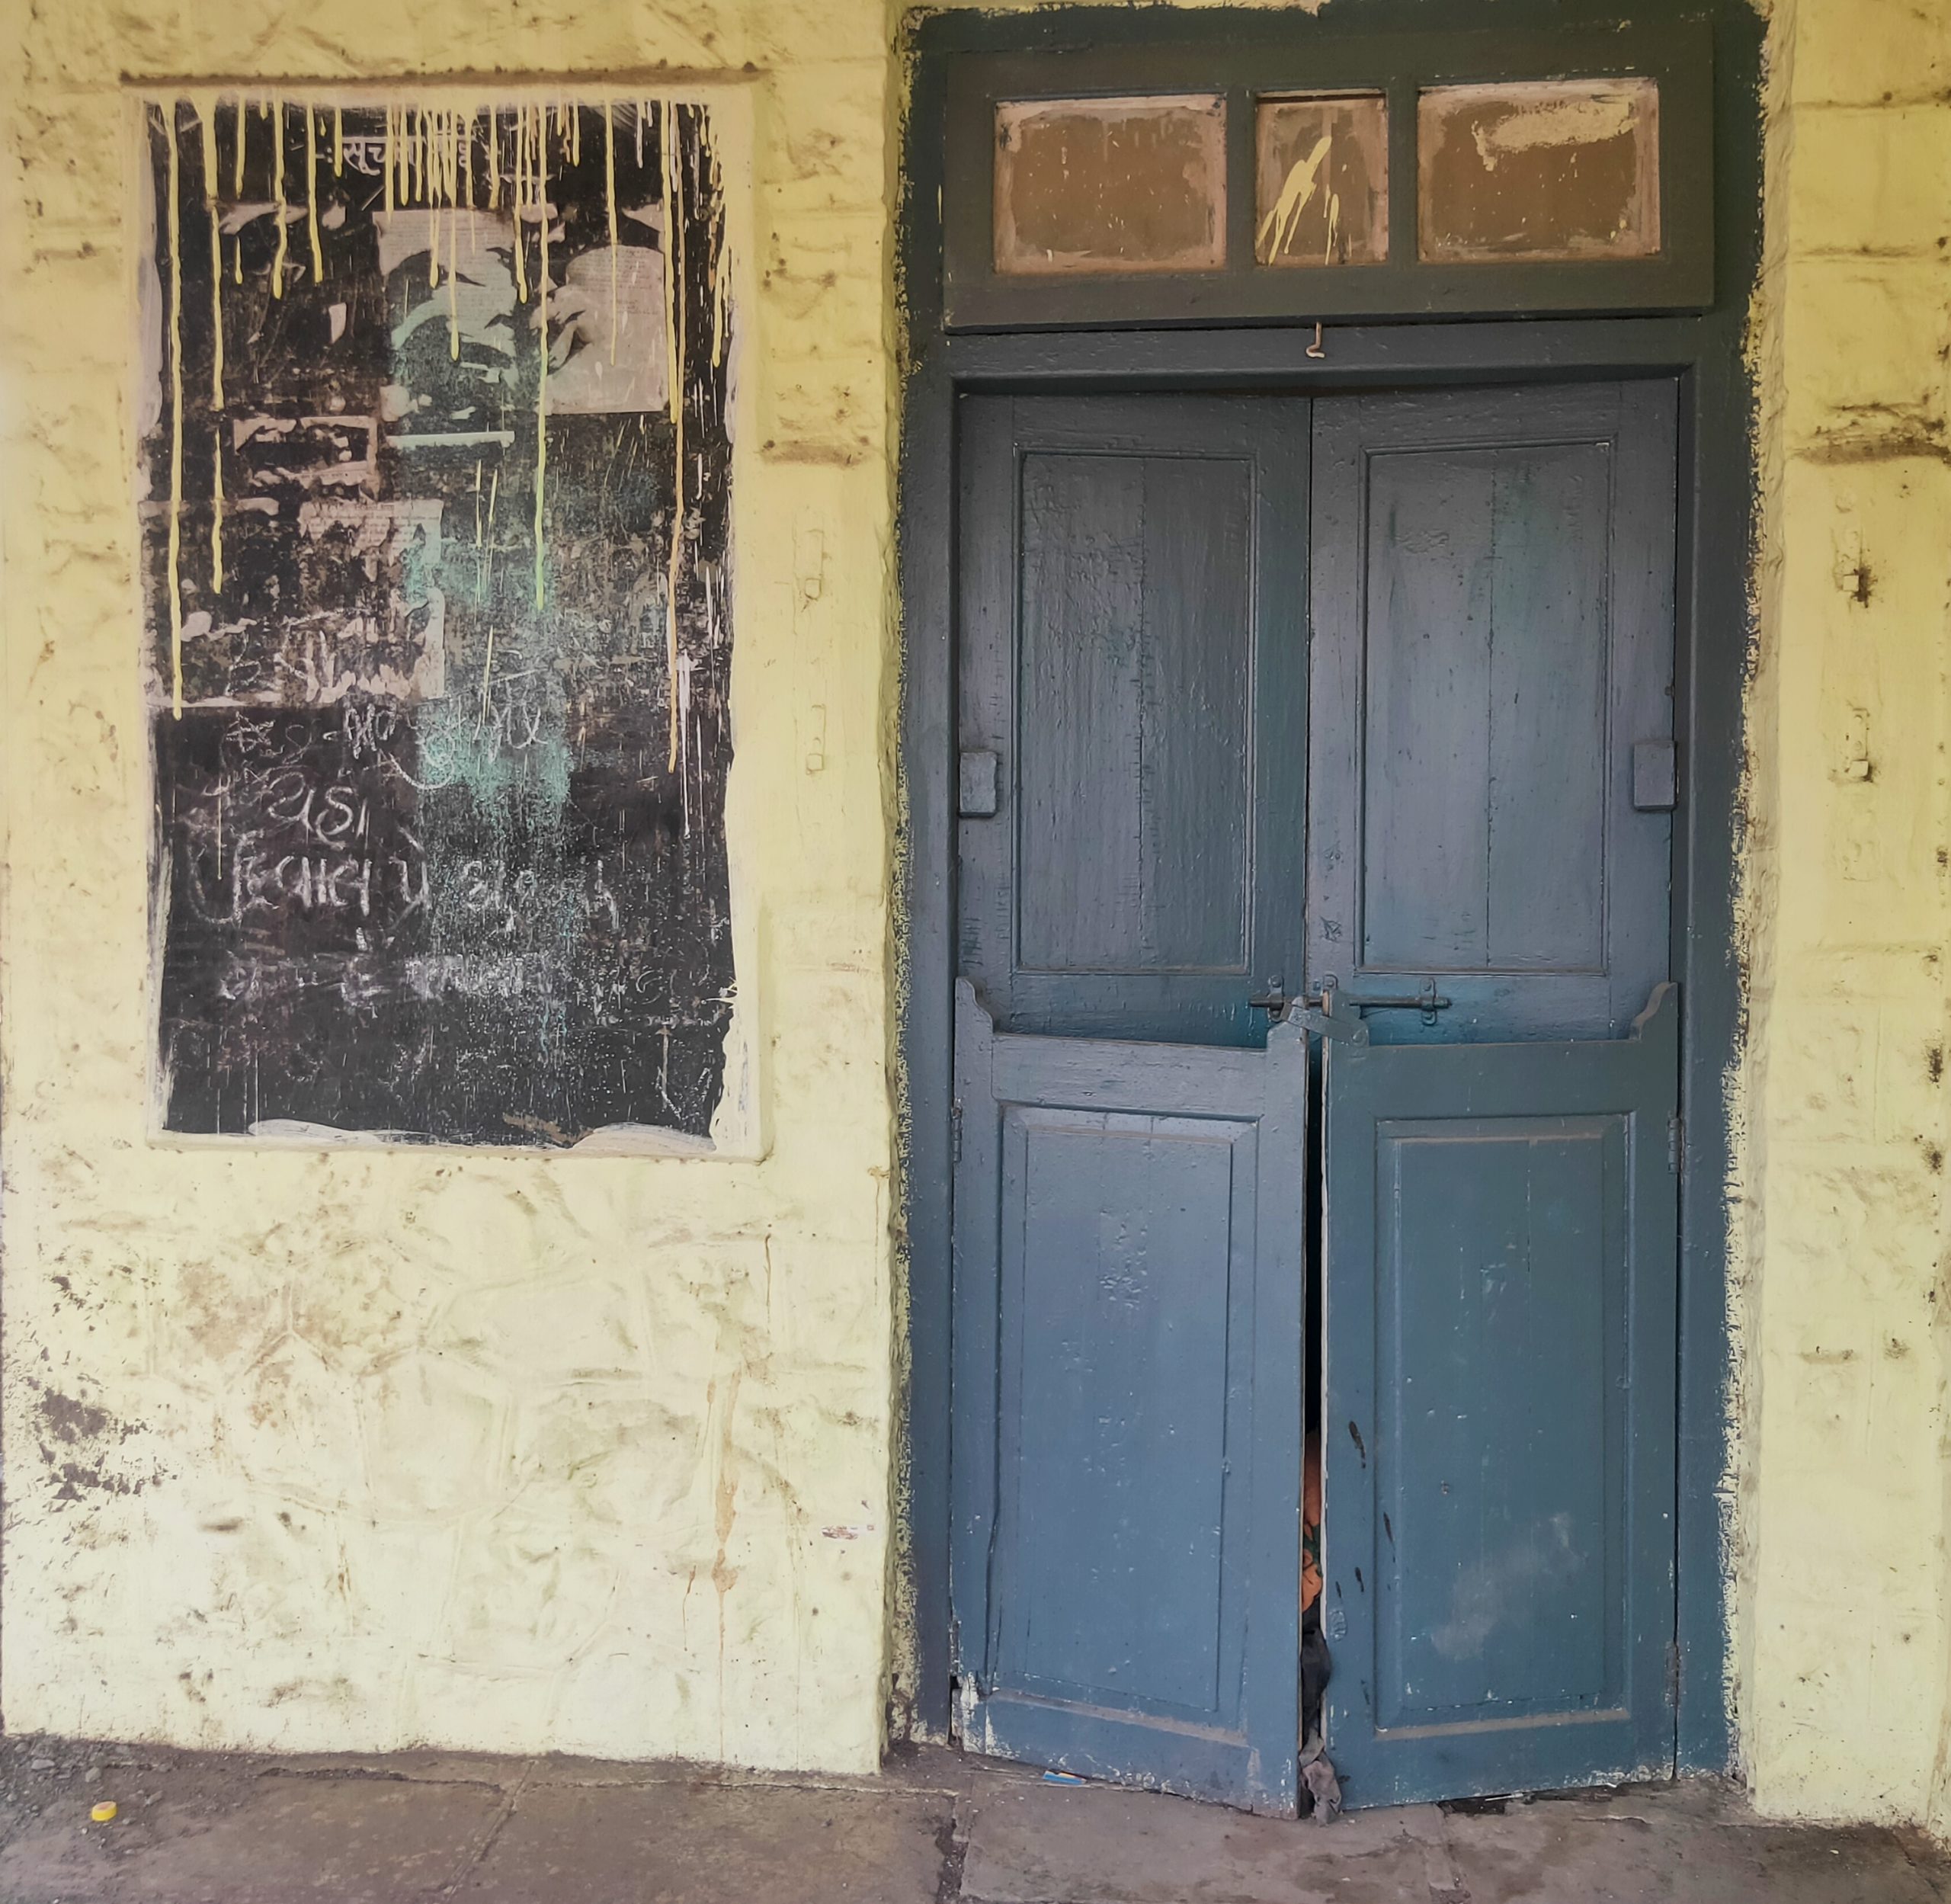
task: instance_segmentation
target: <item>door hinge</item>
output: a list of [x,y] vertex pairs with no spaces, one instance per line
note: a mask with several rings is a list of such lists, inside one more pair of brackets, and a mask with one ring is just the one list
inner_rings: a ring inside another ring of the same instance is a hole
[[1670,1117],[1667,1121],[1667,1154],[1670,1170],[1677,1175],[1681,1173],[1684,1146],[1684,1120],[1677,1114]]
[[963,1106],[961,1100],[957,1098],[952,1101],[951,1111],[952,1136],[952,1165],[959,1166],[962,1156],[963,1115]]

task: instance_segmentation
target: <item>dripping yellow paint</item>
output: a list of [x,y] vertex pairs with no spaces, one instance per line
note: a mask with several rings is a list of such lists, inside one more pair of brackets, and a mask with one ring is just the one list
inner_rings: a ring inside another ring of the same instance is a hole
[[538,125],[537,219],[540,240],[537,280],[538,305],[537,322],[540,351],[537,422],[537,452],[533,530],[534,550],[534,600],[538,611],[544,606],[545,580],[544,508],[546,470],[548,381],[551,346],[548,329],[549,210],[547,197],[546,131]]
[[181,258],[180,225],[180,154],[176,107],[173,100],[164,111],[168,162],[166,220],[169,268],[171,412],[170,486],[167,540],[166,577],[171,632],[171,713],[180,721],[184,707],[183,627],[180,570],[183,473],[184,380],[182,374]]
[[278,103],[273,132],[274,215],[277,226],[276,248],[271,280],[271,293],[274,299],[283,297],[284,270],[288,250],[288,231],[285,185],[284,129],[284,112],[281,101]]

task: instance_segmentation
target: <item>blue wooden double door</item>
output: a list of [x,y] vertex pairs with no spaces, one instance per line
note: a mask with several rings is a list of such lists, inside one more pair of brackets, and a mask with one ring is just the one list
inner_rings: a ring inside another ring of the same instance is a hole
[[1678,998],[1670,979],[1675,505],[1674,388],[1655,381],[1337,397],[967,396],[957,418],[958,829],[950,1565],[956,1723],[972,1750],[1282,1813],[1301,1790],[1303,1489],[1312,1447],[1322,1471],[1319,1585],[1309,1611],[1332,1668],[1317,1720],[1348,1804],[1369,1805],[1661,1774],[1673,1765]]

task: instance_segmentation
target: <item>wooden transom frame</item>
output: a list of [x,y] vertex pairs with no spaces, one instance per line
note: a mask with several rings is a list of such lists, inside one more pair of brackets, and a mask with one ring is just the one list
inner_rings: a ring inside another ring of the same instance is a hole
[[[1278,321],[1681,312],[1705,309],[1714,301],[1712,38],[1707,23],[1688,18],[1648,28],[1443,34],[1336,31],[1303,19],[1261,38],[1188,34],[1175,44],[1056,46],[1036,52],[961,54],[950,59],[943,136],[943,319],[950,330]],[[1650,79],[1658,88],[1659,250],[1647,257],[1430,261],[1418,255],[1418,97],[1433,87],[1580,80]],[[1226,102],[1224,261],[1213,268],[1011,275],[997,271],[994,252],[996,111],[998,103],[1216,94]],[[1255,104],[1280,96],[1363,92],[1384,95],[1388,123],[1388,255],[1385,261],[1295,270],[1256,261]]]

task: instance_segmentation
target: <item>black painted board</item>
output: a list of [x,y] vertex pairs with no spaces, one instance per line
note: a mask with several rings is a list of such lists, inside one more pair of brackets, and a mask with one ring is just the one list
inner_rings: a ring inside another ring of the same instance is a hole
[[722,184],[705,108],[665,103],[451,108],[229,100],[149,111],[155,244],[147,258],[156,401],[141,444],[143,549],[155,777],[157,1057],[161,1122],[168,1131],[232,1134],[290,1124],[466,1144],[565,1144],[604,1126],[655,1127],[703,1140],[719,1102],[734,989],[723,795],[730,760],[729,345]]
[[1626,1038],[1509,1043],[1386,1046],[1341,1037],[1325,1040],[1324,1629],[1334,1664],[1326,1703],[1326,1743],[1351,1807],[1671,1776],[1676,1743],[1670,1649],[1674,1640],[1677,1171],[1668,1146],[1679,1082],[1678,988],[1661,983]]
[[957,986],[957,1088],[962,1123],[955,1241],[954,1593],[963,1736],[973,1749],[1110,1780],[1290,1814],[1296,1793],[1302,1293],[1307,1041],[1297,1024],[1277,1027],[1261,1050],[999,1034],[969,983]]

